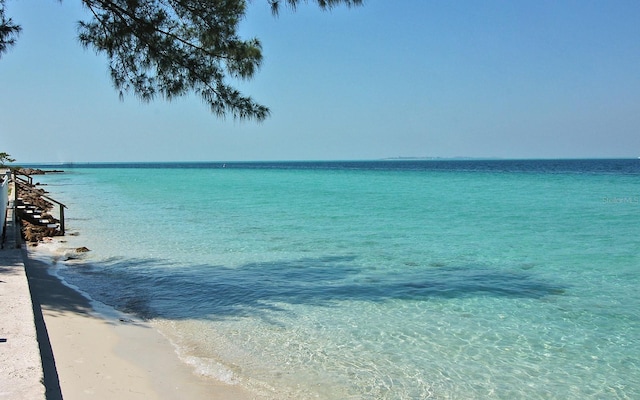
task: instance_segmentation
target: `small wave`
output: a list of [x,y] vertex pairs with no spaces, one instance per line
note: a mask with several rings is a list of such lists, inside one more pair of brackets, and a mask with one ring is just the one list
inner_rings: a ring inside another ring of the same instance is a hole
[[215,379],[226,384],[235,385],[239,382],[233,371],[232,371],[223,365],[211,359],[202,357],[188,356],[189,357],[180,358],[186,363],[194,368],[197,374],[207,377]]

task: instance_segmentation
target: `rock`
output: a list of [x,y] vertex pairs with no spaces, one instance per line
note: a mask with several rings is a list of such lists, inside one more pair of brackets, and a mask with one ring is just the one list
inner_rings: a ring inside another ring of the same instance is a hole
[[78,253],[83,253],[88,252],[91,250],[89,249],[88,248],[83,246],[84,247],[79,247],[74,250]]
[[25,175],[44,175],[45,173],[45,171],[39,169],[29,168],[20,168],[18,171],[18,173]]

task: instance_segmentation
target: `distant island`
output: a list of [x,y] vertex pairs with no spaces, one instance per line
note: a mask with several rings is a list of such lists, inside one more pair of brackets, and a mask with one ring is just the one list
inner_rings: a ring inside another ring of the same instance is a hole
[[463,156],[447,157],[419,156],[421,157],[415,156],[398,156],[394,157],[387,157],[382,160],[493,160],[502,159],[499,157],[473,157]]

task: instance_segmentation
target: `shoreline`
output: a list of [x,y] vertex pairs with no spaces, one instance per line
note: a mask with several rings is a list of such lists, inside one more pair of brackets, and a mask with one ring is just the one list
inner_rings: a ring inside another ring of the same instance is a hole
[[[197,375],[190,366],[181,361],[169,340],[148,323],[127,316],[117,317],[118,311],[114,310],[114,315],[107,315],[94,307],[89,299],[49,272],[53,266],[33,255],[39,251],[28,247],[24,252],[24,262],[36,314],[41,310],[41,316],[36,315],[37,324],[51,346],[42,345],[43,365],[45,369],[45,383],[52,398],[73,399],[77,398],[110,399],[114,398],[131,399],[224,399],[243,400],[259,397],[242,388]],[[47,355],[47,346],[51,354]]]

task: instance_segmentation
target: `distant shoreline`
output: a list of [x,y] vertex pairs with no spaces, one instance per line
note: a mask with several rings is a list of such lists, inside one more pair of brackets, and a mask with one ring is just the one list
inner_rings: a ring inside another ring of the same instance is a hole
[[640,160],[635,158],[615,159],[500,159],[461,158],[450,159],[440,158],[420,158],[400,157],[374,160],[328,161],[251,161],[171,162],[103,162],[56,164],[32,164],[28,167],[55,172],[70,172],[76,169],[169,169],[253,170],[257,169],[266,170],[370,170],[368,169],[395,171],[456,171],[502,173],[538,172],[561,173],[622,173],[635,175],[640,174]]
[[[164,161],[92,161],[70,162],[37,162],[21,163],[21,167],[26,168],[43,169],[44,172],[57,173],[65,171],[54,169],[59,167],[78,168],[96,168],[112,166],[135,165],[169,165],[174,164],[187,165],[226,164],[230,165],[245,164],[274,164],[341,163],[381,162],[390,161],[479,161],[508,162],[519,161],[524,162],[547,161],[565,162],[582,161],[617,161],[640,160],[640,157],[533,157],[529,158],[456,156],[452,157],[426,156],[394,156],[389,157],[370,159],[351,159],[285,160],[212,160],[186,161],[182,160]],[[52,170],[44,170],[47,168],[53,168]]]

